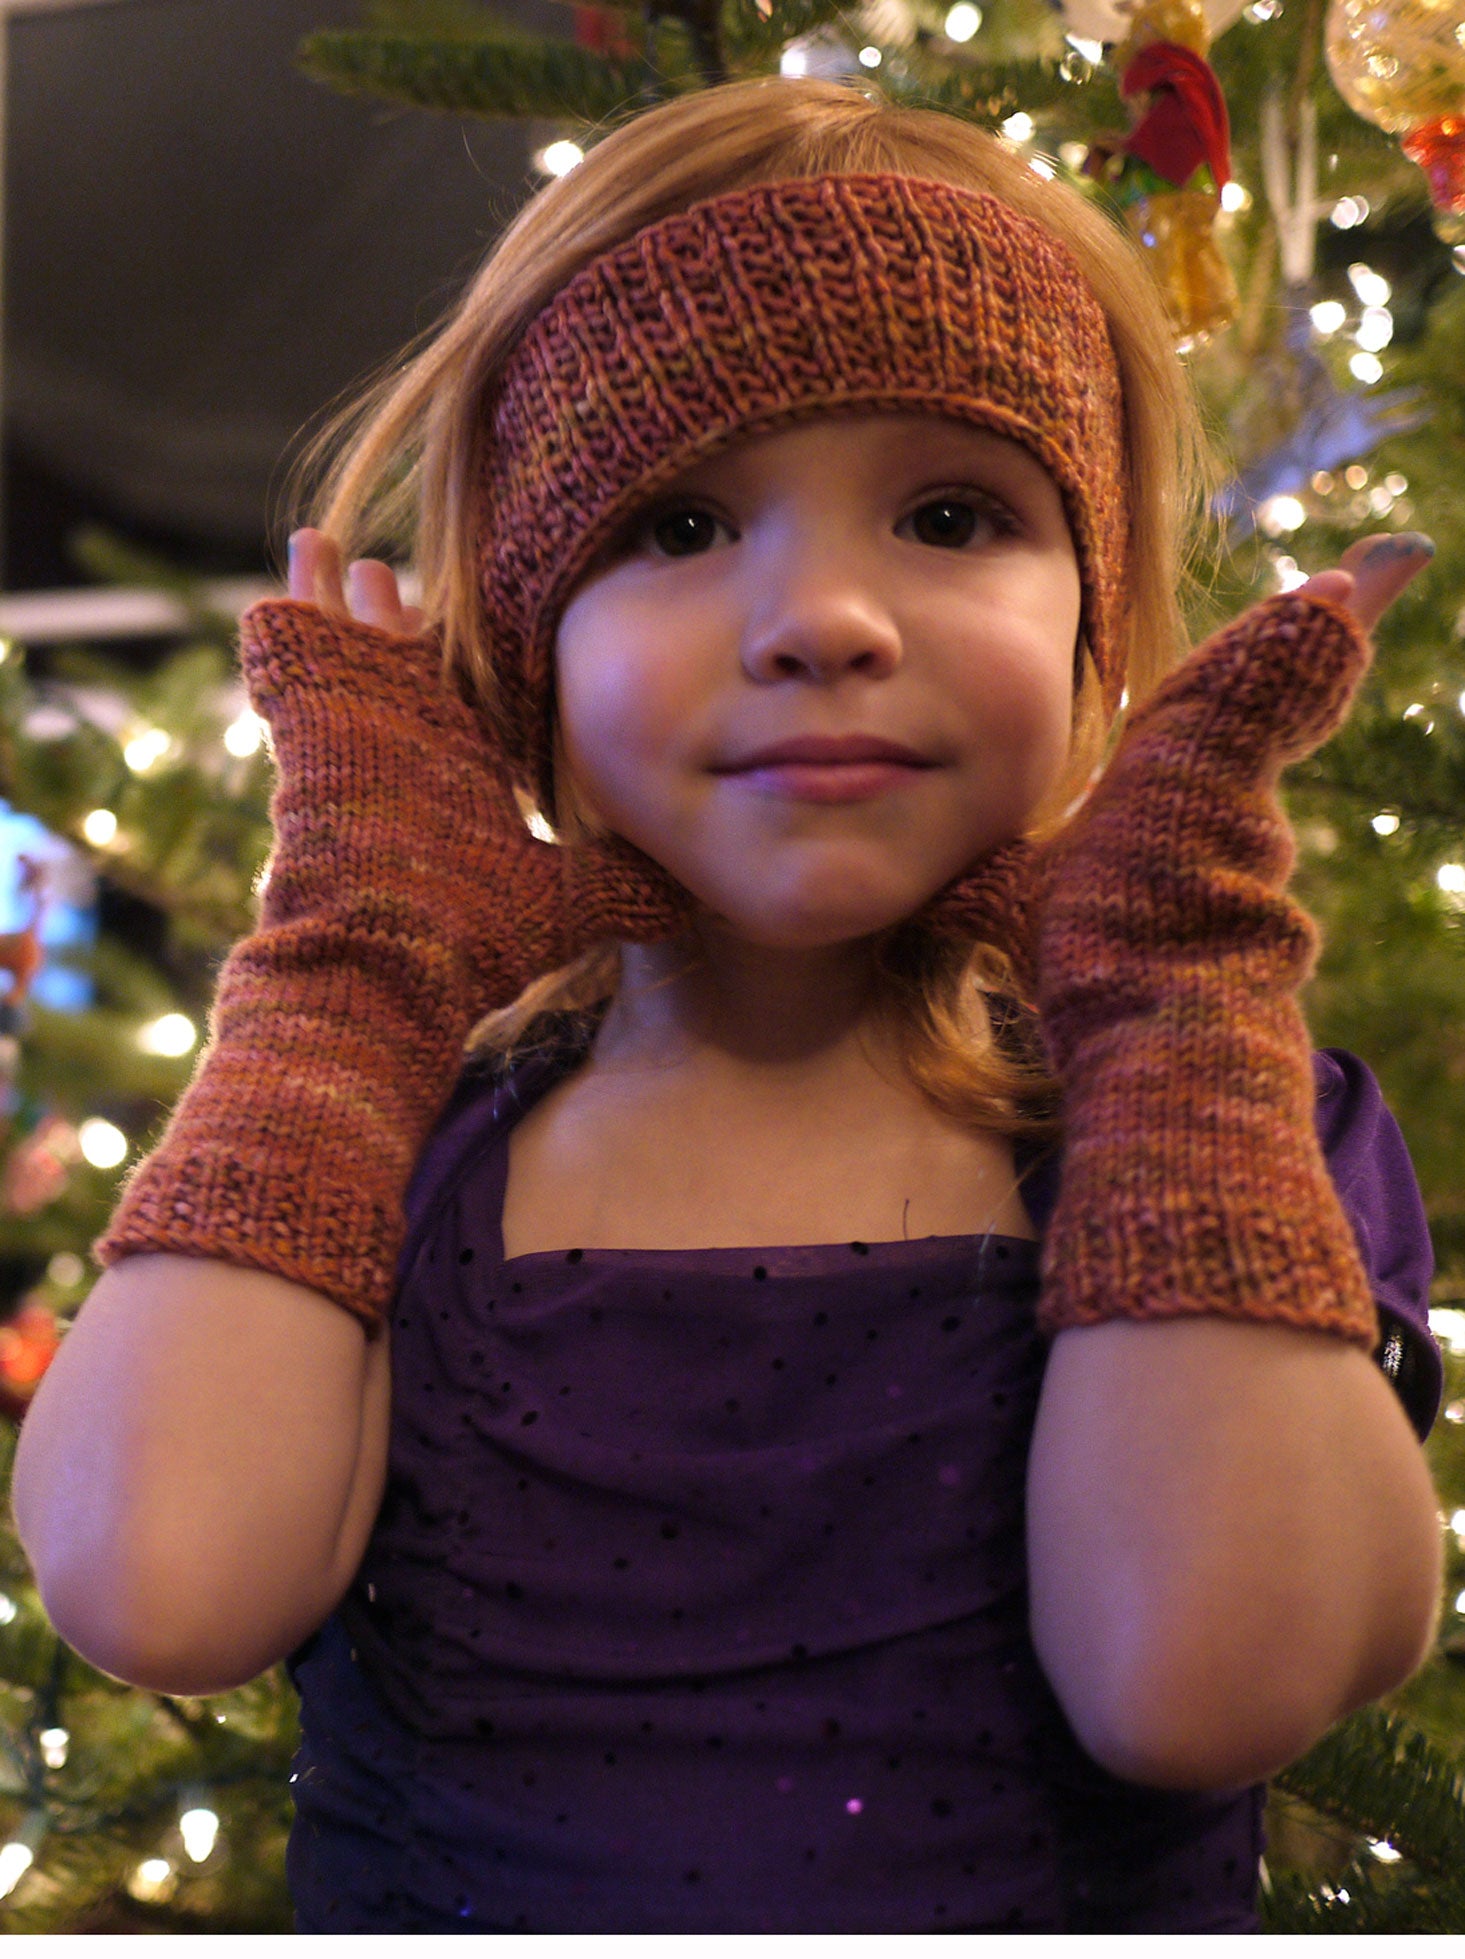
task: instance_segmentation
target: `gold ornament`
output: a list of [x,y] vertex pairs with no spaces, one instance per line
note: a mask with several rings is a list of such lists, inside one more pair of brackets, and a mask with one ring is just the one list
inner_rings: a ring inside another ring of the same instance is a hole
[[1401,140],[1401,147],[1425,172],[1440,219],[1436,227],[1453,242],[1465,237],[1465,0],[1333,0],[1326,21],[1326,62],[1342,98],[1360,115]]
[[1129,16],[1129,33],[1111,56],[1133,124],[1128,134],[1098,139],[1089,150],[1084,169],[1109,189],[1129,228],[1149,256],[1182,352],[1229,325],[1238,306],[1235,283],[1215,239],[1222,187],[1229,178],[1229,126],[1223,95],[1206,58],[1211,34],[1201,0],[1144,0]]

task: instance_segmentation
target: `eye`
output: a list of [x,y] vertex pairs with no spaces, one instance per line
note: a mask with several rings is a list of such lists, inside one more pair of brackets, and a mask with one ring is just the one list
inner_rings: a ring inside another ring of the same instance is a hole
[[653,554],[673,558],[683,558],[702,554],[712,545],[722,521],[703,506],[688,505],[666,506],[648,513],[635,523],[631,536],[632,548],[651,550]]
[[948,493],[925,502],[905,520],[915,527],[917,542],[938,548],[961,549],[976,539],[1011,533],[1017,527],[1011,515],[1001,504],[985,498],[978,499],[968,494]]

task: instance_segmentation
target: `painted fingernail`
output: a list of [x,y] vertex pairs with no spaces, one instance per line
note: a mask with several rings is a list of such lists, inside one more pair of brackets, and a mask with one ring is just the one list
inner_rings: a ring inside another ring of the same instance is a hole
[[1435,554],[1436,547],[1432,539],[1423,533],[1407,532],[1376,540],[1364,555],[1364,562],[1374,566],[1409,558],[1431,559]]

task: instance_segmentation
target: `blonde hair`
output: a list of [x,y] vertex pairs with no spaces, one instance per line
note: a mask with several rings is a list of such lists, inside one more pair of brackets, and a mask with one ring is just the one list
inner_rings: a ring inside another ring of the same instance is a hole
[[[1141,704],[1179,657],[1184,639],[1178,600],[1205,452],[1197,412],[1148,268],[1120,230],[1077,193],[1039,177],[1009,146],[949,113],[895,106],[868,85],[780,77],[738,82],[679,97],[611,129],[570,173],[549,183],[519,212],[452,311],[314,444],[302,470],[331,458],[314,518],[351,556],[385,545],[408,549],[421,577],[424,612],[442,634],[448,660],[489,705],[496,699],[492,651],[480,596],[470,497],[487,433],[485,406],[508,355],[531,320],[581,267],[645,227],[707,198],[760,183],[837,172],[896,173],[992,193],[1054,233],[1071,250],[1106,314],[1123,391],[1132,505],[1128,603],[1121,644],[1130,706]],[[913,1081],[944,1111],[975,1126],[1042,1139],[1059,1133],[1059,1097],[1027,1014],[997,1039],[987,1007],[991,996],[1020,994],[1011,960],[1003,948],[955,946],[905,922],[874,941],[878,1010]],[[606,944],[531,985],[517,1002],[481,1022],[470,1045],[509,1060],[534,1047],[551,1014],[576,1013],[591,1028],[619,984],[620,948]],[[1099,765],[1112,735],[1093,662],[1085,655],[1066,771],[1027,830],[1037,842],[1054,832]],[[567,781],[559,832],[568,842],[590,829]]]

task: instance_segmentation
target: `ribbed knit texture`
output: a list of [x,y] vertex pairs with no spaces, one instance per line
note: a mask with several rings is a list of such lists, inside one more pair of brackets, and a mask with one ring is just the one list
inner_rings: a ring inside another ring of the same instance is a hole
[[833,412],[887,410],[948,415],[1021,442],[1049,472],[1062,492],[1080,564],[1083,629],[1113,712],[1124,682],[1120,632],[1128,543],[1126,463],[1121,389],[1104,313],[1070,253],[1051,233],[990,195],[896,175],[835,174],[764,184],[719,196],[646,228],[583,268],[535,318],[511,356],[495,396],[478,504],[485,547],[481,584],[504,692],[500,734],[517,776],[552,810],[552,644],[560,613],[574,583],[632,511],[674,475],[742,435]]
[[1299,595],[1265,601],[1201,647],[1136,714],[1102,779],[1043,862],[1037,955],[1039,1016],[1050,1063],[1064,1085],[1065,1153],[1061,1194],[1042,1247],[1039,1322],[1047,1333],[1122,1317],[1143,1320],[1195,1315],[1278,1322],[1340,1335],[1373,1351],[1379,1326],[1363,1267],[1316,1138],[1310,1037],[1295,996],[1317,960],[1317,927],[1284,891],[1296,846],[1274,792],[1282,765],[1312,753],[1341,723],[1372,654],[1358,624],[1341,606]]
[[94,1254],[104,1266],[129,1254],[163,1251],[225,1260],[303,1284],[376,1324],[389,1297],[403,1230],[403,1199],[417,1155],[460,1070],[465,1034],[483,1014],[516,998],[526,983],[606,936],[656,939],[684,918],[675,885],[620,839],[578,852],[536,842],[528,833],[475,713],[443,685],[438,646],[332,617],[310,604],[275,600],[252,608],[243,621],[242,665],[253,706],[270,723],[279,778],[271,810],[276,839],[256,932],[233,948],[220,973],[207,1048],[160,1144],[136,1169]]

